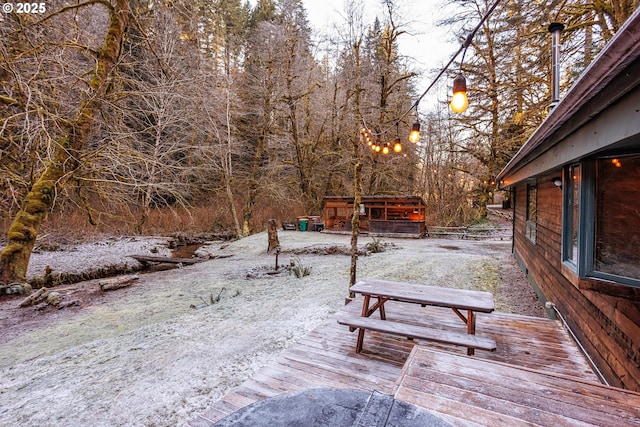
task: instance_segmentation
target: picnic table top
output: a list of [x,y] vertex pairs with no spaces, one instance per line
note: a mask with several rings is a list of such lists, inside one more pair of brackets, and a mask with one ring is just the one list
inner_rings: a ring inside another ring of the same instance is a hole
[[364,295],[383,297],[400,301],[445,307],[482,312],[492,312],[495,308],[493,295],[489,292],[432,286],[412,283],[373,279],[363,279],[354,284],[349,290]]

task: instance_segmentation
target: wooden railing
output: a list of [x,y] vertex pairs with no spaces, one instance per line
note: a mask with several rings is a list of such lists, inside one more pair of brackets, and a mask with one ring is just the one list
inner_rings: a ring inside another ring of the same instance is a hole
[[446,237],[458,237],[462,239],[469,238],[475,239],[493,237],[497,234],[504,234],[511,233],[511,229],[502,227],[471,227],[463,226],[455,227],[433,226],[427,226],[426,236],[429,237],[441,236]]

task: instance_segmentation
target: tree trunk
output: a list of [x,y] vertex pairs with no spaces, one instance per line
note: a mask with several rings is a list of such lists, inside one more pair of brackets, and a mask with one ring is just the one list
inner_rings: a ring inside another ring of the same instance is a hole
[[[354,169],[354,198],[353,213],[351,221],[352,228],[351,241],[351,257],[350,274],[349,289],[356,283],[358,250],[358,239],[360,226],[359,215],[359,205],[361,200],[362,188],[362,159],[360,154],[359,139],[356,134],[352,138],[352,158]],[[356,76],[354,107],[356,114],[359,119],[360,109],[360,94],[361,90],[360,79],[360,47],[361,39],[354,43],[355,72]],[[349,298],[353,298],[355,294],[349,290]]]
[[255,155],[251,174],[246,195],[245,205],[243,211],[243,219],[241,233],[243,237],[249,236],[251,232],[250,224],[253,217],[253,207],[257,193],[258,184],[259,162],[260,155],[257,153],[262,151],[261,147],[263,143],[259,142],[258,150]]
[[227,77],[226,100],[226,109],[225,120],[226,130],[227,150],[224,155],[222,164],[223,168],[225,186],[225,190],[231,213],[236,237],[238,238],[242,236],[242,229],[239,221],[235,204],[235,198],[233,193],[232,180],[233,175],[232,168],[232,147],[231,124],[231,97],[229,85],[230,79]]
[[258,144],[254,155],[250,177],[247,192],[244,210],[243,213],[242,236],[249,236],[251,231],[250,228],[250,222],[253,216],[253,207],[257,194],[260,171],[260,162],[264,148],[266,145],[266,133],[264,130],[266,126],[266,119],[263,119],[263,130],[258,138]]
[[100,102],[107,90],[109,83],[109,77],[119,58],[121,45],[127,26],[130,12],[128,0],[117,0],[115,5],[110,11],[110,22],[103,46],[97,58],[96,65],[85,97],[79,107],[75,118],[69,125],[66,136],[57,143],[53,157],[43,173],[26,196],[8,231],[8,244],[0,254],[0,281],[4,283],[25,283],[28,264],[35,241],[59,190],[72,175],[79,165],[79,155],[90,133],[94,117],[100,108]]
[[[349,289],[356,283],[358,250],[358,239],[360,226],[359,215],[359,206],[361,202],[362,184],[362,163],[359,158],[354,167],[354,197],[353,212],[351,222],[352,229],[351,240],[351,255],[350,276]],[[354,145],[354,151],[357,150],[357,141]],[[350,299],[354,296],[352,292],[350,292]]]

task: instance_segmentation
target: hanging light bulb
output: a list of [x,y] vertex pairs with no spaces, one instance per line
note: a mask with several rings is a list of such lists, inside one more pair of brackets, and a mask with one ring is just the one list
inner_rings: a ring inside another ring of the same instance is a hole
[[390,146],[389,142],[385,142],[383,145],[382,149],[382,153],[386,155],[387,154],[389,154],[390,150],[389,146]]
[[396,127],[396,137],[393,144],[393,150],[395,153],[399,153],[402,151],[402,147],[401,140],[399,134],[399,122],[397,119],[395,123]]
[[465,77],[460,73],[456,77],[453,82],[453,96],[450,103],[451,110],[457,113],[461,113],[465,111],[469,104],[466,92],[467,90]]
[[411,131],[409,135],[409,141],[413,143],[416,143],[420,141],[420,136],[421,138],[420,131],[420,124],[417,118],[413,125]]
[[394,152],[399,153],[402,151],[402,147],[401,140],[399,136],[397,136],[394,142],[393,149]]

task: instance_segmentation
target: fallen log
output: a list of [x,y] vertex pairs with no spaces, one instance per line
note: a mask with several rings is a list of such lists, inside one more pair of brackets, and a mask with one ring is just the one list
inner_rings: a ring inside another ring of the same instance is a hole
[[58,310],[73,306],[79,306],[80,304],[78,300],[72,300],[68,301],[64,301],[57,305]]
[[20,307],[24,307],[38,303],[42,301],[47,298],[48,292],[47,288],[45,287],[38,289],[38,290],[27,297],[20,303]]
[[177,258],[157,256],[135,255],[130,255],[130,257],[144,264],[147,263],[167,263],[178,264],[189,265],[206,261],[206,259],[202,258]]
[[100,290],[104,292],[109,291],[115,290],[126,287],[131,286],[135,281],[139,280],[139,276],[135,275],[129,276],[122,277],[115,279],[111,279],[107,281],[99,282]]

